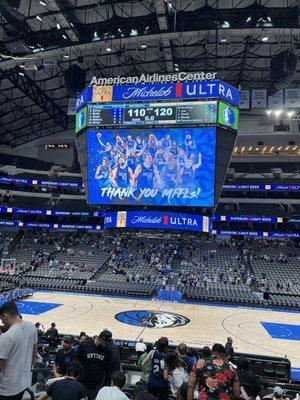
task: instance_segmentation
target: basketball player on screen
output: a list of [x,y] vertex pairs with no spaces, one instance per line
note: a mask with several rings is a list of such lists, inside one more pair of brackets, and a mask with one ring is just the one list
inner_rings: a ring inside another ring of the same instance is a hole
[[100,187],[106,187],[110,186],[110,182],[111,170],[109,166],[109,162],[108,158],[104,158],[102,161],[102,164],[98,166],[98,167],[95,174],[95,179],[97,179],[99,181]]
[[169,153],[169,158],[168,156],[167,164],[162,170],[160,175],[164,185],[165,190],[166,189],[176,188],[179,181],[180,175],[180,169],[177,164],[177,161],[174,155]]
[[134,178],[135,184],[137,188],[154,188],[154,180],[156,180],[156,185],[158,185],[160,181],[160,179],[157,167],[153,164],[153,160],[151,154],[145,152],[144,156],[144,160],[142,163],[138,164],[135,170],[134,174]]
[[185,164],[181,169],[180,173],[181,185],[190,189],[191,189],[194,183],[194,174],[197,169],[202,165],[202,155],[200,151],[198,154],[198,162],[195,162],[195,153],[191,152],[193,153],[190,153],[188,158],[185,163]]
[[111,183],[113,187],[117,187],[121,188],[132,187],[134,186],[134,175],[132,169],[128,167],[126,162],[125,157],[119,157],[118,164],[112,171],[111,176]]

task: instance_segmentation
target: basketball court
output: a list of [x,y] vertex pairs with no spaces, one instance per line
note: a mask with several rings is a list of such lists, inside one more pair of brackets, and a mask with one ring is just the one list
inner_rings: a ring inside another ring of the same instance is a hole
[[24,319],[42,323],[46,330],[52,322],[56,322],[59,332],[79,335],[80,331],[86,331],[88,335],[98,334],[105,328],[112,330],[114,338],[133,340],[143,337],[145,341],[154,341],[161,336],[167,336],[175,345],[182,341],[191,346],[200,347],[206,345],[211,345],[216,342],[225,343],[228,336],[233,336],[235,351],[281,357],[287,356],[290,360],[293,367],[300,368],[299,342],[300,338],[300,312],[256,309],[231,306],[183,303],[172,303],[130,298],[122,298],[106,296],[68,294],[56,292],[36,292],[30,300],[19,302],[20,311],[23,311]]

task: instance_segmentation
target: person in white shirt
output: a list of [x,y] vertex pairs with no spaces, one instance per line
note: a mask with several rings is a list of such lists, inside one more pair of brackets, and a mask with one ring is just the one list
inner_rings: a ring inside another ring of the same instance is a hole
[[124,374],[120,371],[115,371],[111,376],[111,386],[105,386],[99,391],[95,400],[129,400],[129,399],[121,390],[125,384],[126,382],[126,378]]
[[146,350],[147,347],[145,343],[143,342],[143,338],[140,338],[138,342],[136,343],[135,350],[138,356],[142,355]]
[[166,356],[165,363],[164,378],[169,381],[170,387],[174,398],[179,399],[180,397],[180,389],[182,385],[188,382],[189,375],[186,371],[182,362],[179,358],[177,353],[173,352],[169,352]]
[[36,326],[28,321],[23,321],[15,302],[5,302],[0,308],[0,318],[3,324],[8,330],[0,336],[0,400],[21,400],[26,387],[30,386],[31,382],[31,369],[36,358],[37,354],[37,344],[38,340]]

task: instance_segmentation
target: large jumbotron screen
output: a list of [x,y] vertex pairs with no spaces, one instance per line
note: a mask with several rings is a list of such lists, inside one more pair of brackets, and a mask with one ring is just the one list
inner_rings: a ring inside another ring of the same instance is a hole
[[89,130],[87,134],[88,201],[90,204],[154,206],[213,207],[215,198],[216,133],[216,128],[170,128],[166,129],[145,129]]

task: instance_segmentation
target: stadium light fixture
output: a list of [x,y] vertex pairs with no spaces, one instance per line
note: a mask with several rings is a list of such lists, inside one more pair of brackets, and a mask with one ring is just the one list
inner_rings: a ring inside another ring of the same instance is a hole
[[59,22],[56,23],[56,27],[59,31],[61,28],[61,26]]
[[138,35],[138,31],[135,29],[131,29],[130,34],[130,36],[137,36]]
[[294,111],[291,111],[287,112],[287,117],[290,118],[294,116],[295,114],[295,112]]
[[42,22],[42,18],[38,15],[36,15],[36,19],[41,22]]
[[250,15],[246,20],[246,22],[251,22],[252,18]]
[[282,110],[278,110],[274,111],[275,116],[278,117],[282,114]]
[[265,42],[269,40],[270,39],[266,36],[262,38],[262,41]]
[[293,149],[294,152],[296,150],[298,146],[294,146]]
[[266,110],[266,113],[269,117],[272,113],[272,110]]
[[63,34],[62,37],[66,40],[67,40],[67,36]]
[[220,42],[224,43],[228,41],[227,40],[226,38],[222,38],[221,37]]
[[44,1],[40,1],[39,4],[45,7],[46,7],[46,3]]
[[147,45],[145,44],[141,44],[140,48],[142,49],[146,49],[147,47]]
[[25,76],[26,75],[22,72],[20,71],[17,73],[21,76]]
[[220,27],[226,29],[230,28],[230,23],[228,21],[224,21],[221,25]]
[[111,52],[112,50],[112,48],[108,47],[106,49],[107,52]]

